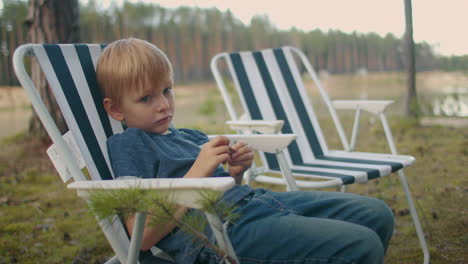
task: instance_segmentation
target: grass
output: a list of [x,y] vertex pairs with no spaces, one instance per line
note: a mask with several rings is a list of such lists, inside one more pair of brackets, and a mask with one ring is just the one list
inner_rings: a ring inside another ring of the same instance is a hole
[[[464,129],[458,129],[443,127],[422,127],[409,120],[392,121],[391,126],[401,154],[410,154],[416,157],[416,163],[405,172],[413,194],[431,252],[431,263],[464,263],[468,260],[466,227],[468,223],[467,208],[468,181],[464,164],[468,164],[468,131]],[[368,195],[380,198],[387,202],[394,211],[396,218],[396,228],[387,256],[387,263],[416,263],[421,262],[422,256],[414,230],[402,189],[396,175],[393,174],[389,177],[364,185],[353,185],[349,190],[350,192]],[[383,137],[383,130],[373,127],[371,135],[364,135],[360,138],[365,138],[366,142],[361,141],[360,149],[368,151],[385,151],[386,145],[376,141],[376,136]]]
[[103,263],[112,253],[95,219],[88,211],[84,202],[78,198],[75,192],[67,190],[65,185],[60,180],[45,153],[45,148],[27,136],[21,135],[3,141],[0,146],[1,150],[0,159],[0,263],[73,263]]
[[[86,204],[72,191],[66,189],[47,157],[43,145],[23,133],[0,141],[0,264],[7,263],[102,263],[113,254],[94,217],[88,211]],[[404,84],[401,73],[400,74],[370,75],[368,79],[361,76],[335,76],[323,81],[329,92],[334,98],[355,98],[362,93],[370,99],[381,98],[398,100],[390,109],[389,121],[399,153],[416,156],[416,163],[405,171],[414,197],[431,252],[431,263],[468,263],[468,235],[466,231],[468,224],[467,196],[468,192],[468,180],[466,170],[468,162],[468,129],[436,126],[428,127],[420,126],[416,120],[400,119],[396,113],[401,109],[401,96]],[[376,197],[385,200],[394,211],[397,226],[385,262],[391,264],[422,263],[422,255],[397,174],[388,177],[365,184],[353,185],[348,188],[349,192]],[[232,132],[221,122],[229,118],[213,83],[176,88],[177,113],[175,123],[179,126],[196,128],[211,134]],[[361,126],[362,133],[358,138],[357,151],[367,151],[388,152],[383,130],[375,120],[364,114]],[[420,73],[418,81],[420,91],[434,90],[446,85],[468,87],[468,78],[467,74],[449,75],[442,73],[428,74]],[[320,120],[328,143],[331,148],[341,148],[330,121]],[[339,113],[349,136],[352,125],[352,113]],[[262,185],[265,187],[281,191],[279,187]],[[343,86],[346,90],[338,91]]]
[[[94,217],[89,213],[85,204],[73,191],[67,190],[45,155],[45,148],[31,138],[23,134],[1,141],[0,169],[0,263],[93,263],[102,263],[113,254],[101,232]],[[467,198],[468,186],[464,164],[468,164],[468,130],[442,127],[420,127],[415,121],[391,119],[391,125],[401,154],[411,153],[418,160],[413,167],[406,170],[407,177],[414,195],[430,248],[432,263],[466,263],[468,256],[467,252],[468,236],[465,231],[468,224]],[[363,185],[354,185],[349,188],[350,192],[377,197],[385,200],[394,211],[396,219],[396,228],[385,263],[421,263],[422,256],[400,185],[395,175]],[[383,137],[383,130],[374,124],[364,122],[369,132],[361,135],[358,148],[365,151],[386,151],[385,141],[377,139]],[[332,141],[331,145],[339,145]]]

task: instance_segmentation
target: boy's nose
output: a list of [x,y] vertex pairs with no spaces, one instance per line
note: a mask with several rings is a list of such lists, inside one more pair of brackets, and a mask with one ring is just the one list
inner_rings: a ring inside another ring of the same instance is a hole
[[158,99],[157,101],[156,99],[156,109],[159,111],[163,111],[168,109],[169,108],[169,104],[168,99],[163,96],[159,96]]

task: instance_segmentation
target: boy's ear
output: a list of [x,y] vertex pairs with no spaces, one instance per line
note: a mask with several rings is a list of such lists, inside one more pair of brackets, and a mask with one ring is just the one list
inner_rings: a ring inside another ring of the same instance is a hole
[[119,121],[123,121],[124,120],[124,116],[118,105],[113,102],[112,99],[106,97],[103,101],[103,104],[106,111],[111,117]]

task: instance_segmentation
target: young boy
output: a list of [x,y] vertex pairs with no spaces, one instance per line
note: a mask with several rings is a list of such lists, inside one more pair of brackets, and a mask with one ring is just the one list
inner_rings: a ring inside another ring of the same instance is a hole
[[[97,77],[104,96],[104,107],[111,117],[126,124],[129,129],[108,139],[108,147],[115,176],[136,176],[144,178],[185,177],[193,178],[230,176],[235,178],[237,184],[223,195],[222,201],[238,206],[237,212],[240,216],[236,223],[228,225],[228,233],[240,262],[245,263],[367,263],[372,264],[383,263],[383,258],[393,231],[393,216],[391,210],[382,202],[376,199],[346,193],[313,191],[278,193],[262,189],[253,189],[247,185],[241,185],[243,172],[252,165],[253,153],[249,146],[241,142],[229,148],[229,138],[220,136],[209,141],[206,135],[199,131],[187,129],[172,129],[170,125],[175,112],[175,104],[173,96],[173,75],[171,63],[162,51],[152,44],[139,39],[123,39],[111,43],[99,58],[97,69]],[[220,258],[207,247],[201,248],[191,242],[173,224],[145,226],[141,250],[146,250],[155,245],[173,257],[177,263],[219,263]],[[187,212],[187,208],[178,207],[174,217],[180,218]],[[150,263],[152,257],[145,251],[141,255],[142,262]],[[128,230],[132,230],[134,218],[125,219]],[[228,172],[224,170],[221,164],[229,164]]]

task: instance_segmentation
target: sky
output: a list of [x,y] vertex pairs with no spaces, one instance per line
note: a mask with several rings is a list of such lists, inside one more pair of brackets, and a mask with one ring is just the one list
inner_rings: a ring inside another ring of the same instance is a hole
[[[222,11],[229,9],[238,18],[246,24],[250,24],[250,19],[256,14],[266,14],[272,22],[280,29],[289,29],[294,26],[306,31],[318,28],[325,32],[330,29],[339,30],[349,33],[355,31],[363,33],[374,32],[382,36],[392,33],[398,37],[402,36],[405,30],[404,0],[127,0],[131,2],[142,1],[156,3],[164,7],[175,8],[179,6],[197,6],[203,8],[216,7]],[[413,35],[416,42],[424,41],[434,46],[436,52],[445,55],[461,55],[468,54],[468,0],[412,0],[413,6]],[[104,8],[112,1],[123,2],[123,0],[98,0]],[[87,0],[80,0],[85,4]]]

